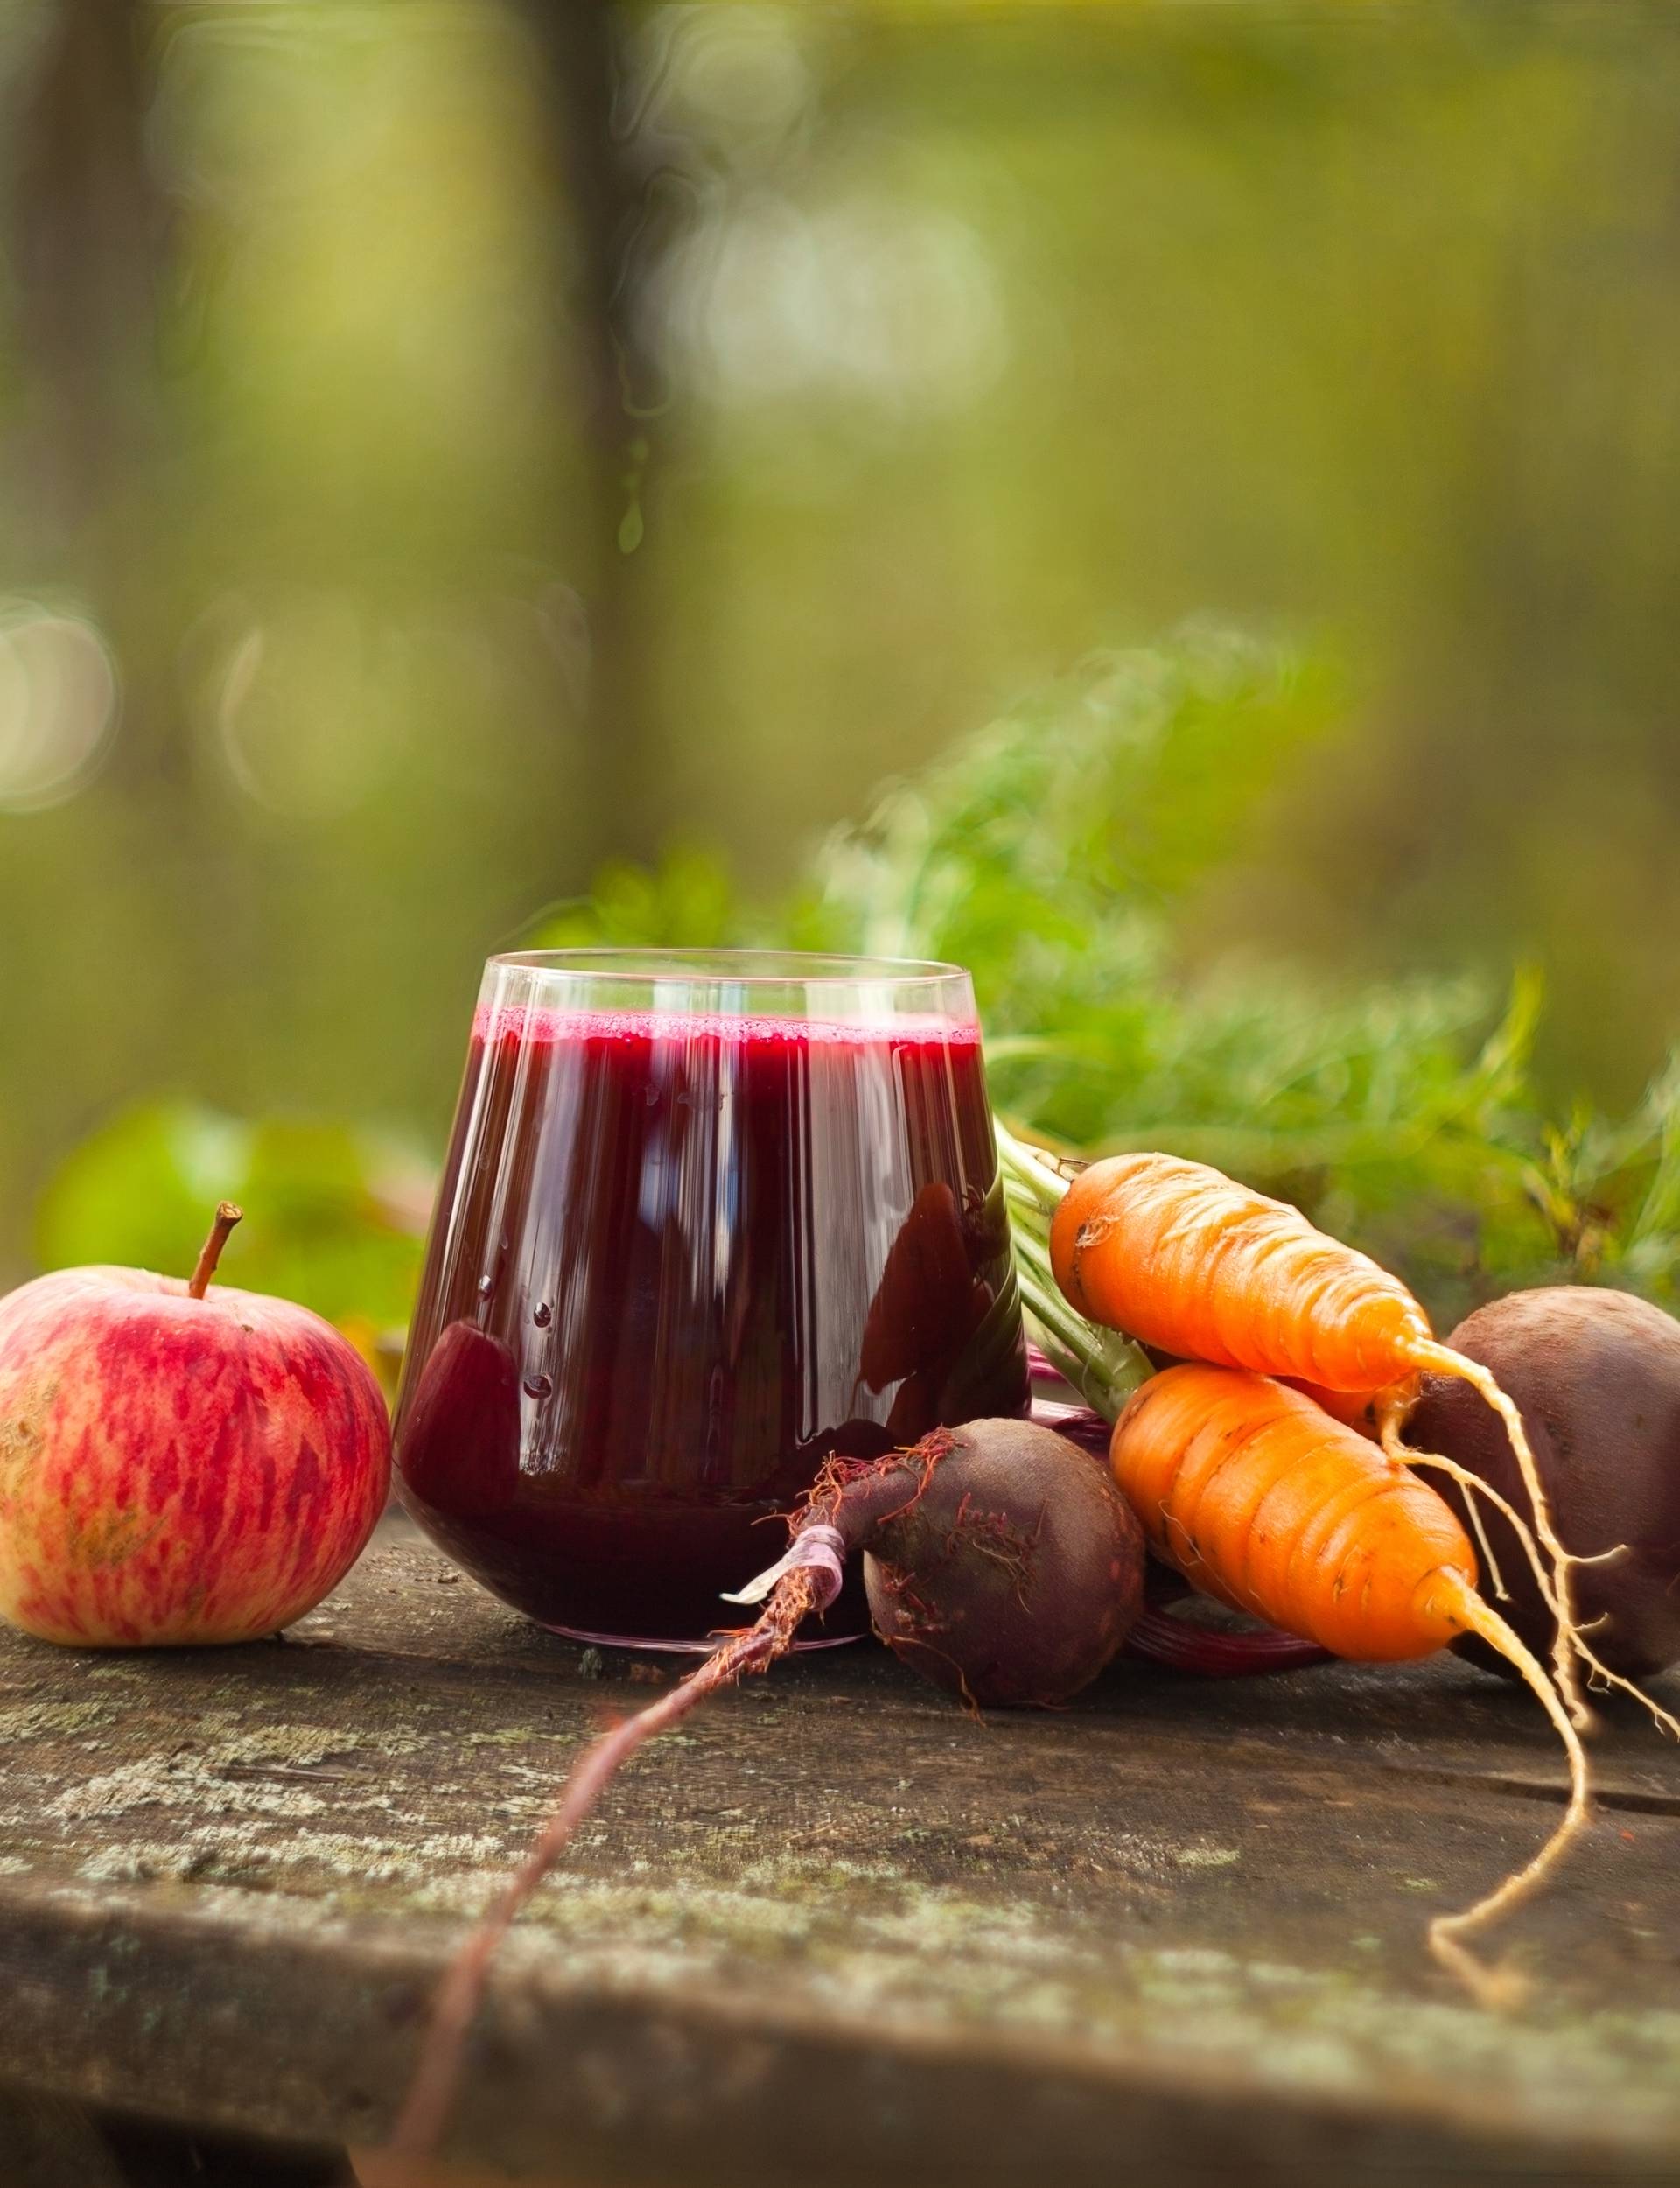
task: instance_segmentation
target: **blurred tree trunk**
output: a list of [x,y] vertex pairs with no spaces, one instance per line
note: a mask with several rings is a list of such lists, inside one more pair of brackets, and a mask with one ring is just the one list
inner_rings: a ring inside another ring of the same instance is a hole
[[170,452],[159,364],[159,302],[172,244],[171,208],[147,155],[148,45],[159,17],[149,0],[56,0],[26,85],[10,184],[17,320],[27,402],[21,489],[40,579],[67,581],[85,598],[116,649],[122,670],[122,732],[110,763],[132,791],[185,798],[188,758],[178,733],[173,627],[159,609],[153,532],[163,509]]
[[635,544],[634,489],[626,484],[640,469],[645,428],[630,406],[648,401],[655,361],[644,354],[638,290],[642,266],[636,242],[643,208],[642,180],[627,128],[621,124],[621,18],[608,0],[523,0],[524,11],[544,58],[560,180],[570,206],[577,252],[574,384],[582,387],[587,409],[585,436],[591,453],[591,566],[581,586],[589,618],[591,659],[586,726],[590,762],[587,852],[592,862],[608,855],[650,856],[663,831],[658,731],[648,666],[656,639],[657,614],[648,558]]
[[[167,403],[160,333],[174,241],[172,209],[148,153],[152,48],[165,19],[152,0],[54,0],[22,85],[7,181],[16,320],[25,395],[18,494],[31,554],[28,582],[49,590],[60,585],[84,603],[115,654],[120,682],[121,723],[106,772],[120,789],[121,823],[105,840],[144,855],[179,944],[172,976],[185,1024],[200,994],[227,994],[249,941],[251,890],[242,847],[206,788],[184,728],[178,652],[183,614],[171,590],[177,569],[158,543],[171,533],[178,440]],[[223,1060],[236,1043],[221,1028],[203,1045]],[[183,1042],[180,1068],[198,1076],[200,1057],[191,1039]],[[218,1083],[214,1071],[200,1076],[207,1092]]]
[[144,149],[142,32],[151,11],[139,0],[58,0],[33,67],[15,145],[11,196],[16,307],[35,428],[28,437],[33,472],[25,487],[42,542],[58,559],[95,519],[154,424],[155,294],[167,232],[164,206],[152,182]]

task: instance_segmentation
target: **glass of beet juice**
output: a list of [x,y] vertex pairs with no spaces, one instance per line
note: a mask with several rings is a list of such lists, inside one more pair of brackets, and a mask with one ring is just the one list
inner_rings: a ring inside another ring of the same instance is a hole
[[[694,1646],[742,1616],[719,1600],[777,1557],[786,1539],[778,1525],[830,1453],[872,1458],[942,1423],[1026,1411],[1029,1383],[971,985],[964,971],[939,964],[770,953],[589,950],[496,957],[486,966],[399,1397],[396,1444],[404,1502],[439,1546],[504,1600],[556,1631],[618,1645]],[[823,1638],[849,1639],[868,1623],[851,1581],[824,1622]]]

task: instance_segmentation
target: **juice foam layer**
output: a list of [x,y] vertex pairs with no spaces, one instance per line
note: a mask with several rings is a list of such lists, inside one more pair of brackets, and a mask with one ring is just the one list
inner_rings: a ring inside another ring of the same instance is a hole
[[679,1044],[709,1041],[742,1047],[877,1047],[886,1044],[973,1048],[980,1043],[978,1021],[953,1020],[930,1013],[908,1014],[877,1020],[795,1018],[759,1014],[680,1013],[630,1011],[564,1012],[532,1006],[480,1004],[474,1016],[473,1038],[482,1043],[512,1041],[542,1047],[595,1041],[653,1042]]

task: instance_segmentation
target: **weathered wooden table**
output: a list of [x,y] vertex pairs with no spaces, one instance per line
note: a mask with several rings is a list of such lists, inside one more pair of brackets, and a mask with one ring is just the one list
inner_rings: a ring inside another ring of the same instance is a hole
[[[1564,1771],[1532,1701],[1450,1659],[1400,1671],[1331,1667],[1281,1679],[1202,1683],[1123,1664],[1066,1714],[972,1721],[871,1645],[806,1659],[720,1701],[634,1765],[509,1945],[480,2030],[455,2151],[565,2181],[737,2188],[749,2177],[813,2184],[1301,2182],[1680,2179],[1680,1757],[1638,1719],[1619,1718],[1598,1747],[1603,1806],[1560,1888],[1499,1940],[1536,1979],[1528,2009],[1508,2019],[1478,2011],[1425,1957],[1424,1918],[1469,1900],[1536,1844],[1557,1813]],[[648,1695],[631,1666],[542,1636],[492,1602],[396,1523],[338,1595],[283,1641],[234,1652],[88,1658],[8,1636],[1,1642],[0,2080],[21,2091],[213,2130],[374,2145],[403,2085],[425,1996],[463,1925],[522,1848],[581,1737]]]

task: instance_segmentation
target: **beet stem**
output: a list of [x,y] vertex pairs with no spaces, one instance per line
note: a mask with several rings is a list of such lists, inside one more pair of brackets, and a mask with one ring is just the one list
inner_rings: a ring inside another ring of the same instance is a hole
[[1312,1667],[1332,1660],[1330,1652],[1311,1641],[1272,1629],[1252,1631],[1224,1630],[1159,1610],[1145,1610],[1136,1621],[1124,1645],[1128,1655],[1199,1677],[1219,1678],[1268,1674]]
[[420,2058],[391,2140],[392,2155],[416,2170],[431,2160],[459,2086],[467,2039],[492,1961],[505,1935],[620,1769],[645,1742],[680,1722],[708,1695],[750,1673],[765,1671],[790,1648],[796,1630],[813,1606],[820,1582],[811,1567],[796,1567],[779,1581],[765,1610],[752,1628],[728,1637],[696,1671],[668,1693],[593,1741],[573,1766],[557,1806],[520,1869],[483,1917],[450,1965],[436,1995]]

